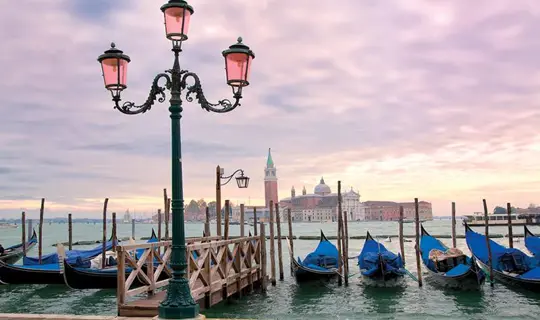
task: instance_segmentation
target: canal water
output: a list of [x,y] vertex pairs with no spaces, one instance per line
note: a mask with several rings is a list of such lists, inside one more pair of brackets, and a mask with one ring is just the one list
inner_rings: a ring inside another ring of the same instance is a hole
[[[412,279],[408,279],[405,288],[376,288],[363,286],[357,274],[356,260],[350,260],[350,269],[352,276],[348,287],[338,287],[336,282],[306,284],[298,285],[290,274],[287,246],[283,240],[285,281],[277,281],[277,287],[269,286],[266,294],[255,294],[215,306],[203,313],[210,318],[297,319],[538,319],[540,314],[540,294],[530,292],[497,284],[492,288],[487,284],[478,292],[465,292],[441,289],[430,284],[429,279],[424,272],[425,284],[421,289]],[[41,285],[0,285],[0,313],[42,313],[108,315],[116,315],[116,298],[114,290],[71,290],[63,286]],[[397,235],[397,222],[354,222],[349,224],[349,235],[365,235],[368,229],[373,236],[392,234]],[[54,252],[53,243],[67,241],[67,224],[44,224],[44,253]],[[293,227],[295,235],[318,236],[321,228],[328,236],[337,234],[337,223],[295,223]],[[101,239],[102,226],[98,224],[73,224],[74,241]],[[430,221],[423,224],[432,235],[450,235],[450,221]],[[19,242],[21,229],[0,229],[0,243],[6,247]],[[305,240],[296,240],[294,244],[295,255],[303,257],[315,248],[319,241]],[[413,242],[407,242],[405,251],[407,267],[412,273],[416,273]],[[158,226],[149,224],[136,225],[137,238],[150,236],[152,228]],[[186,224],[187,236],[201,236],[203,224]],[[349,246],[349,256],[357,256],[365,240],[351,240]],[[131,236],[131,224],[118,224],[118,237]],[[395,238],[390,242],[383,242],[387,248],[395,252],[399,250],[399,242]],[[404,224],[405,235],[414,235],[414,224]],[[493,227],[491,233],[506,234],[506,227]],[[464,239],[458,239],[458,247],[468,253]],[[239,235],[239,226],[231,226],[231,235]],[[514,233],[523,234],[522,227],[514,227]],[[514,247],[524,249],[522,238]],[[507,245],[507,238],[499,238],[497,242]],[[458,225],[458,234],[464,234],[463,226]],[[37,257],[37,247],[28,254]],[[450,246],[451,239],[440,239]],[[282,231],[287,232],[287,224],[282,224]],[[533,232],[540,234],[540,228],[532,228]],[[77,245],[76,249],[89,248]],[[215,234],[215,224],[211,232]]]

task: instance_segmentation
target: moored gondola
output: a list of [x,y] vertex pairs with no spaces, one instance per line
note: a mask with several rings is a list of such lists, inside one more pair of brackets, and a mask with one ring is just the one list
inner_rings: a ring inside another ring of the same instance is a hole
[[[540,292],[540,268],[536,259],[527,255],[521,251],[515,248],[507,248],[489,239],[491,251],[493,272],[493,278],[505,284],[515,286],[537,292]],[[465,223],[466,235],[466,242],[476,261],[484,270],[488,270],[489,266],[489,255],[485,236],[474,231]]]
[[526,225],[524,227],[524,238],[525,246],[530,253],[538,260],[540,260],[540,237],[539,237],[535,235],[528,229]]
[[338,275],[337,267],[338,269],[338,251],[335,245],[328,241],[321,229],[320,241],[316,249],[312,253],[308,254],[304,260],[302,261],[299,256],[296,260],[291,255],[291,266],[296,280],[300,282],[313,280],[328,279]]
[[395,254],[387,249],[384,245],[374,239],[369,232],[367,232],[366,239],[361,252],[358,257],[358,264],[362,277],[366,284],[381,286],[399,284],[403,278],[407,273],[404,266],[404,262],[400,254]]
[[438,285],[449,288],[462,289],[478,289],[484,284],[485,278],[485,274],[477,265],[474,257],[470,258],[458,249],[445,246],[441,241],[432,236],[421,225],[421,230],[420,249],[423,263],[428,271],[430,280]]
[[25,254],[37,244],[37,236],[35,230],[30,238],[24,246],[23,243],[12,246],[4,249],[4,253],[0,257],[0,261],[6,264],[11,264],[15,263],[21,259]]
[[[19,265],[7,264],[0,261],[0,282],[7,284],[64,284],[64,278],[62,273],[62,269],[59,263],[55,263],[36,265]],[[90,261],[81,257],[77,257],[71,265],[75,267],[90,267]],[[152,231],[152,236],[149,241],[155,242],[157,238],[153,229]]]

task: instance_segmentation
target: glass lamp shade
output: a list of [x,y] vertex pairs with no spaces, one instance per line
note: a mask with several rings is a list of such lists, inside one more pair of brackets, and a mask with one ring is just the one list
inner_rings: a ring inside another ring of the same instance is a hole
[[194,11],[192,7],[184,0],[170,0],[169,2],[161,7],[161,9],[164,14],[166,37],[173,41],[183,41],[188,39],[187,35],[189,30],[190,18]]
[[242,175],[238,177],[236,177],[236,179],[238,187],[239,188],[247,188],[249,184],[249,177]]
[[249,85],[249,73],[250,75],[252,61],[255,57],[254,53],[249,47],[242,43],[242,38],[238,37],[238,42],[230,47],[222,53],[225,59],[227,83],[231,86],[240,88]]
[[101,65],[105,88],[111,91],[115,95],[119,95],[121,91],[127,87],[127,67],[130,60],[129,56],[125,55],[122,51],[116,48],[114,43],[111,43],[111,48],[98,57],[98,61]]

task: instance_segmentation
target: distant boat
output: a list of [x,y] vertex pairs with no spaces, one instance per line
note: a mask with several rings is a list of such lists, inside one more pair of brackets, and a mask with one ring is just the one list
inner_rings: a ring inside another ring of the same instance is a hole
[[5,223],[0,223],[0,229],[17,228],[18,228],[18,225],[17,224]]
[[[404,218],[403,223],[413,223],[417,220],[413,219],[405,219]],[[426,219],[420,219],[420,223],[426,222],[428,220]]]

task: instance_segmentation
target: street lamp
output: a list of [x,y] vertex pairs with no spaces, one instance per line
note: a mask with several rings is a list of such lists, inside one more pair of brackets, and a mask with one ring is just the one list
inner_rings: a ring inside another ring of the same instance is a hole
[[[216,227],[216,232],[218,236],[221,236],[221,187],[224,186],[230,182],[235,174],[240,173],[240,174],[236,176],[236,181],[239,188],[247,188],[249,184],[249,177],[245,176],[243,170],[239,169],[234,172],[229,176],[224,176],[224,169],[217,165],[216,172],[216,222],[217,220]],[[223,184],[221,180],[226,180]]]
[[[170,0],[160,8],[164,15],[166,37],[172,42],[172,50],[174,54],[173,68],[157,75],[153,81],[149,96],[143,104],[139,105],[129,101],[121,103],[121,92],[127,88],[127,66],[131,59],[120,50],[112,43],[111,48],[98,57],[102,69],[105,86],[111,93],[114,104],[114,108],[125,114],[132,115],[146,112],[151,109],[156,100],[161,103],[165,101],[166,97],[165,93],[168,89],[171,95],[169,108],[171,121],[172,145],[172,213],[173,220],[172,231],[172,255],[170,264],[172,269],[172,278],[169,283],[166,299],[159,305],[159,317],[165,319],[175,319],[196,318],[199,314],[199,307],[192,297],[186,275],[187,268],[185,238],[181,146],[180,119],[182,110],[182,91],[186,90],[185,99],[191,103],[195,98],[203,109],[210,112],[223,113],[230,112],[240,105],[240,100],[242,96],[242,88],[249,85],[248,79],[254,54],[249,47],[242,43],[242,38],[238,37],[238,42],[222,52],[225,62],[227,84],[231,86],[233,95],[234,103],[227,99],[220,100],[216,103],[209,102],[204,95],[198,75],[192,72],[180,69],[179,55],[183,41],[187,40],[190,20],[194,10],[185,0]],[[164,86],[159,84],[160,80],[165,80]],[[190,77],[192,82],[188,83]]]

